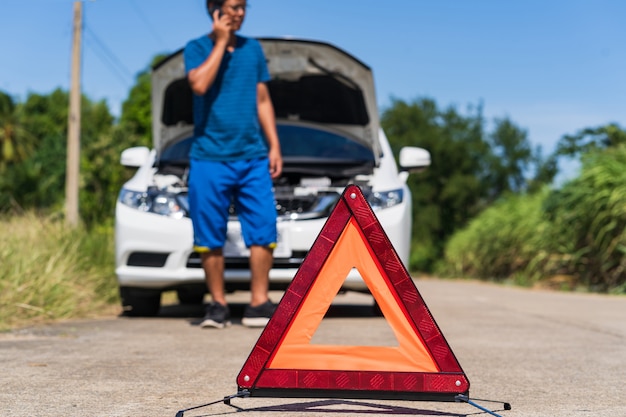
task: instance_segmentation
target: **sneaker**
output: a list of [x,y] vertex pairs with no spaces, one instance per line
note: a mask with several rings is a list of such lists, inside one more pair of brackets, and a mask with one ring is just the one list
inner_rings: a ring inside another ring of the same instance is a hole
[[242,325],[249,327],[264,327],[269,321],[276,309],[276,306],[269,300],[266,302],[258,306],[254,307],[248,305],[245,310],[242,320]]
[[200,328],[215,328],[222,329],[231,325],[230,316],[230,312],[228,306],[215,302],[213,302],[207,306],[205,315],[202,322],[200,324]]

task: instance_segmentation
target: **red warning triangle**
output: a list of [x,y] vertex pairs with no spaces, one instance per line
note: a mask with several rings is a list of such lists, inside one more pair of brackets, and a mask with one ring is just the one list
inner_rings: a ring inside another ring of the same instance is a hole
[[[455,401],[458,394],[468,395],[469,382],[414,283],[358,186],[347,187],[277,307],[276,311],[260,336],[237,378],[239,390],[248,392],[250,396],[362,398]],[[312,337],[352,268],[357,268],[397,338],[398,346],[340,346],[310,344]]]

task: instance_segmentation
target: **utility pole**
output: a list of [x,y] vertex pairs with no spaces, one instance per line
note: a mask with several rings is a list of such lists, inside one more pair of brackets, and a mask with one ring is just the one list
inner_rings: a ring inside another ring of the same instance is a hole
[[79,199],[79,173],[80,151],[81,107],[81,45],[82,23],[82,1],[74,1],[74,8],[73,33],[73,39],[71,71],[71,85],[68,124],[67,149],[66,174],[66,205],[65,209],[66,223],[70,226],[74,227],[78,225],[79,219],[78,203]]

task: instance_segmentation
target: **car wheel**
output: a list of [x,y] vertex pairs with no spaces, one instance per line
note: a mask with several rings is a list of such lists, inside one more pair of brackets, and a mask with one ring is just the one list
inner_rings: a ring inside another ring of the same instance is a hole
[[134,317],[152,317],[157,315],[160,309],[161,297],[161,292],[156,290],[150,290],[128,287],[120,287],[120,296],[124,315]]
[[372,315],[376,317],[382,317],[384,316],[380,307],[378,303],[374,298],[371,310],[372,311]]
[[205,293],[186,289],[177,289],[177,297],[180,304],[189,305],[199,305],[203,304],[204,300],[204,294]]

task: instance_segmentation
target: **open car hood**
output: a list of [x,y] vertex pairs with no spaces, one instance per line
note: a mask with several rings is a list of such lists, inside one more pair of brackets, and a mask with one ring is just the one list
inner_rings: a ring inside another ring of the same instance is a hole
[[[277,121],[286,120],[292,123],[303,122],[321,124],[338,131],[372,149],[378,163],[380,148],[378,139],[379,119],[372,71],[368,66],[339,48],[323,42],[293,39],[271,38],[259,38],[267,59],[271,80],[268,84],[275,110]],[[179,140],[188,135],[193,125],[192,93],[185,75],[183,51],[179,50],[156,65],[152,72],[152,96],[153,140],[155,149],[160,150],[171,142]]]

